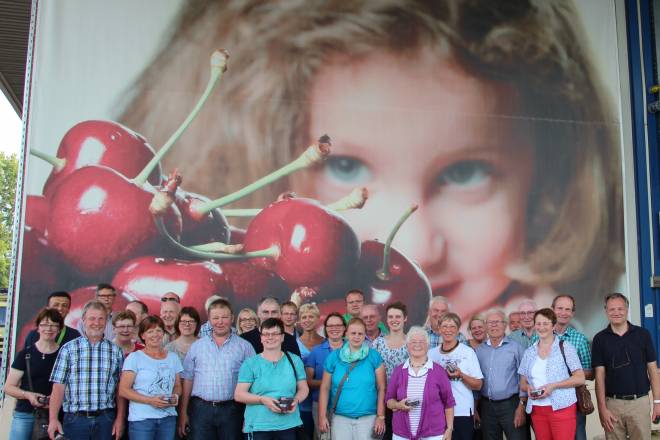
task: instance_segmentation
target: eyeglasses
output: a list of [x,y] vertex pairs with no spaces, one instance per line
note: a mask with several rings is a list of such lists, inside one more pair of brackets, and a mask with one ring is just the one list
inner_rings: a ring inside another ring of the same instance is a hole
[[250,317],[248,318],[239,318],[239,322],[256,322],[256,318]]
[[505,322],[501,320],[496,320],[498,321],[488,321],[485,323],[489,326],[496,326],[501,324]]
[[194,320],[180,320],[179,323],[186,326],[195,324],[197,322]]
[[275,333],[261,333],[261,336],[264,338],[272,338],[277,337],[282,335],[282,333],[281,332],[277,332]]
[[527,311],[525,312],[519,312],[519,315],[524,316],[533,316],[535,313],[535,311]]
[[58,328],[61,326],[58,324],[39,324],[39,328],[43,329],[54,328]]
[[179,303],[179,299],[175,297],[162,297],[161,300],[161,302],[164,302],[173,301],[177,303]]

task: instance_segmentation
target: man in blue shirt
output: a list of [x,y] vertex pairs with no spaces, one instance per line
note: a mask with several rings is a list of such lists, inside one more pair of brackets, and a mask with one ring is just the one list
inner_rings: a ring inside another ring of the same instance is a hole
[[527,438],[525,408],[527,393],[520,390],[518,369],[523,356],[524,350],[522,346],[505,335],[507,320],[503,310],[489,310],[485,315],[488,339],[476,348],[476,352],[484,378],[483,386],[480,391],[479,408],[479,414],[481,421],[481,427],[484,439],[489,440],[502,439],[502,433],[506,434],[507,440],[523,440]]
[[179,414],[179,434],[185,437],[188,424],[188,407],[192,408],[190,414],[195,423],[190,423],[192,440],[204,440],[215,439],[232,440],[242,438],[242,432],[244,405],[234,402],[234,394],[238,379],[238,372],[243,361],[255,355],[254,347],[231,330],[234,319],[231,303],[224,299],[217,299],[209,305],[207,312],[212,330],[210,335],[203,336],[192,344],[184,360],[183,367],[183,389]]

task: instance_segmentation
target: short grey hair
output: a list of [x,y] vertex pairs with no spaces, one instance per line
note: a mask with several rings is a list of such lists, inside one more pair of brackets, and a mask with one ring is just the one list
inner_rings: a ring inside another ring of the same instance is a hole
[[104,305],[99,300],[94,299],[87,301],[83,307],[82,312],[82,318],[84,321],[87,311],[91,309],[99,310],[103,311],[107,319],[107,311]]
[[430,338],[427,331],[424,327],[420,326],[412,326],[409,330],[406,336],[406,343],[409,343],[413,336],[419,335],[423,336],[427,344],[430,344]]
[[484,318],[486,319],[491,315],[495,314],[499,315],[504,323],[504,324],[508,324],[508,318],[506,312],[501,308],[492,308],[483,313]]
[[518,305],[517,310],[519,311],[521,306],[526,305],[531,305],[535,311],[538,310],[538,306],[536,302],[534,300],[530,299],[523,299]]
[[429,303],[429,307],[431,307],[434,303],[439,302],[440,302],[444,304],[448,307],[448,310],[451,310],[451,305],[446,297],[438,295],[439,296],[433,296],[430,301]]

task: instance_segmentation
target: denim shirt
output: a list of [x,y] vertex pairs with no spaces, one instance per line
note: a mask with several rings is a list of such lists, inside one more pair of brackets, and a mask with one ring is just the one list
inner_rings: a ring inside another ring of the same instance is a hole
[[[553,383],[560,382],[570,377],[559,346],[559,338],[555,336],[551,352],[547,359],[546,372],[548,383]],[[577,402],[575,388],[557,388],[549,396],[552,407],[554,411],[568,407]],[[532,366],[538,357],[538,341],[525,350],[518,372],[520,375],[524,376],[529,380],[531,373]],[[564,342],[563,346],[567,364],[572,372],[582,369],[580,361],[575,348],[568,342]],[[532,412],[533,400],[528,398],[526,409],[527,414]]]

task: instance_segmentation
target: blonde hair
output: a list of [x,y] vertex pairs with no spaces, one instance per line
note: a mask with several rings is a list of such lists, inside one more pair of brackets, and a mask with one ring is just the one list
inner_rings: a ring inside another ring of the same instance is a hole
[[249,308],[242,308],[236,316],[236,322],[235,324],[238,336],[239,335],[243,333],[243,332],[241,328],[239,320],[240,320],[241,316],[242,313],[248,314],[250,318],[254,318],[255,322],[255,328],[259,328],[260,322],[258,317],[256,313],[253,309]]
[[[265,2],[258,0],[187,0],[168,43],[139,79],[131,100],[121,120],[148,137],[154,145],[160,145],[183,118],[206,84],[208,55],[218,46],[231,51],[230,70],[212,99],[165,162],[166,170],[178,166],[185,175],[196,176],[185,183],[187,188],[216,198],[290,161],[308,143],[309,93],[316,75],[333,61],[345,64],[381,52],[397,55],[405,62],[411,62],[423,52],[459,65],[467,74],[486,81],[514,86],[520,98],[519,110],[499,117],[512,118],[534,134],[535,167],[526,218],[526,234],[522,259],[506,271],[513,280],[530,285],[547,284],[562,292],[599,292],[611,289],[624,270],[622,193],[619,146],[615,135],[618,124],[593,63],[573,5],[569,0],[532,0],[525,2],[449,0],[439,1],[409,0],[354,1],[296,0]],[[239,202],[238,206],[264,206],[290,186],[286,179]]]
[[301,316],[306,313],[313,313],[317,318],[320,317],[320,311],[317,305],[312,303],[303,303],[298,310],[299,316]]

